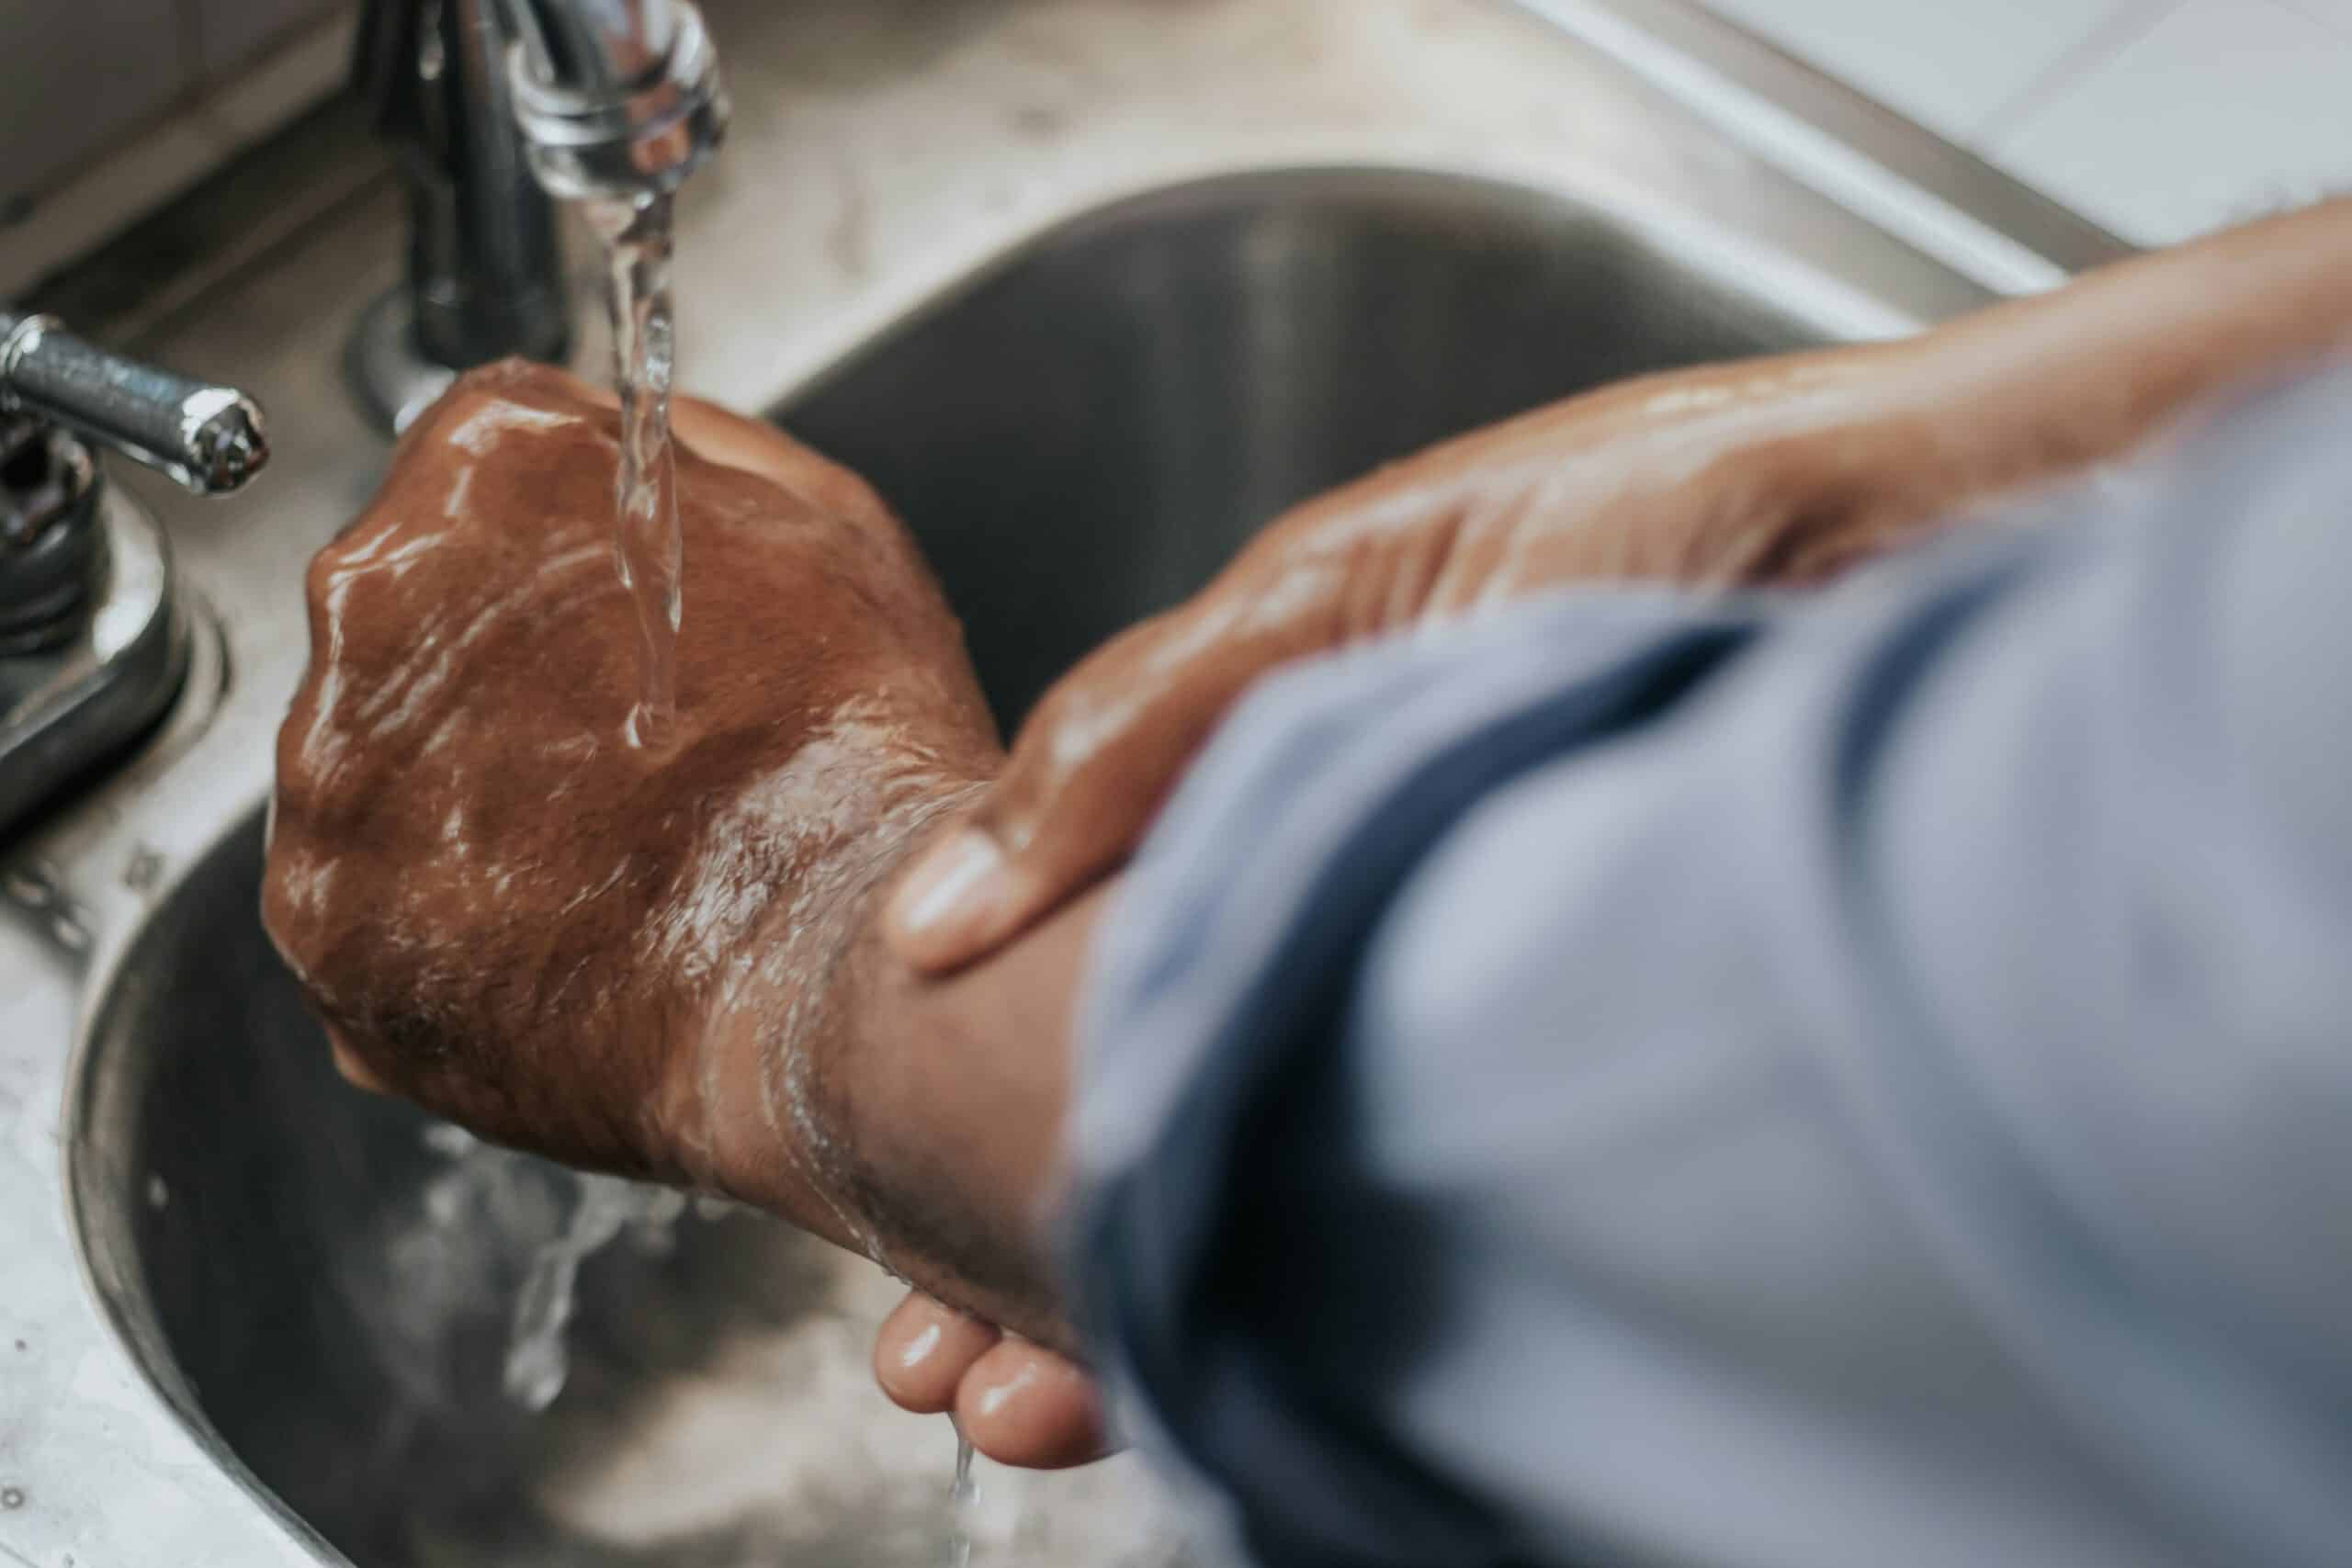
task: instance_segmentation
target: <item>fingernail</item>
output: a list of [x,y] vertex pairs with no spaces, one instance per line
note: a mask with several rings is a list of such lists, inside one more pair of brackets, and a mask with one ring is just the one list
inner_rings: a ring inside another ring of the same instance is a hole
[[922,1329],[899,1352],[899,1362],[902,1369],[912,1370],[929,1358],[938,1348],[944,1337],[944,1328],[941,1323],[933,1321]]
[[984,1390],[978,1400],[978,1413],[984,1416],[993,1416],[1013,1397],[1037,1380],[1038,1370],[1035,1361],[1024,1362],[1010,1379]]
[[928,853],[894,898],[896,923],[910,937],[932,936],[964,921],[994,893],[1000,882],[1004,858],[992,839],[978,829],[967,829]]

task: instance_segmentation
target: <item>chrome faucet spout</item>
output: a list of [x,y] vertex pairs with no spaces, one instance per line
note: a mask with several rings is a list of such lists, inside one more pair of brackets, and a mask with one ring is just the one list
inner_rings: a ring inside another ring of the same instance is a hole
[[353,346],[353,371],[364,399],[382,423],[398,429],[459,369],[509,355],[560,362],[571,344],[565,278],[552,198],[644,199],[675,190],[720,144],[729,106],[700,12],[687,0],[368,0],[352,72],[355,87],[373,107],[379,130],[401,149],[410,179],[412,219],[407,286],[371,311]]
[[716,149],[724,134],[729,107],[700,12],[687,0],[498,0],[510,36],[506,62],[518,118],[533,168],[544,186],[559,197],[643,197],[673,191]]
[[669,0],[601,0],[587,5],[559,0],[500,0],[509,12],[511,31],[523,53],[523,67],[534,80],[617,96],[632,91],[665,69],[677,24],[677,7]]

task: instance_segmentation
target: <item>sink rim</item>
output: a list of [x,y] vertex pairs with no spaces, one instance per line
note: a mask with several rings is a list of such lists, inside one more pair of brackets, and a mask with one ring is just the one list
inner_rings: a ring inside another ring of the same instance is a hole
[[[960,299],[1057,243],[1160,209],[1206,203],[1231,189],[1345,189],[1408,191],[1415,186],[1474,189],[1507,199],[1579,209],[1604,225],[1630,234],[1727,291],[1760,297],[1823,329],[1825,341],[1855,341],[1915,333],[1932,323],[1925,314],[1907,310],[1770,244],[1742,236],[1736,226],[1634,190],[1576,176],[1588,171],[1539,169],[1499,159],[1482,163],[1455,156],[1374,156],[1336,151],[1327,154],[1209,163],[1193,169],[1157,171],[1127,183],[1095,189],[1071,205],[1046,213],[896,300],[888,313],[862,324],[858,336],[798,372],[760,404],[761,417],[777,419],[785,406],[815,394],[861,359],[953,307]],[[1972,290],[1968,280],[1923,256],[1921,262]]]

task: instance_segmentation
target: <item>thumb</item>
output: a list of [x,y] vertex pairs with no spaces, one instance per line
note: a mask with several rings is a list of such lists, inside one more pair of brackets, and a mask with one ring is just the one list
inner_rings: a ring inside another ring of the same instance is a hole
[[1088,657],[1051,689],[1018,733],[1003,773],[964,827],[928,847],[891,897],[885,929],[899,956],[922,972],[939,973],[979,959],[1108,874],[1132,853],[1186,769],[1244,692],[1271,669],[1337,644],[1343,630],[1340,602],[1370,581],[1322,571],[1302,593],[1294,577],[1232,570],[1179,608],[1132,627]]
[[886,920],[889,938],[902,957],[921,972],[942,973],[982,958],[1100,879],[1132,852],[1180,766],[1182,758],[1137,755],[1114,760],[1119,765],[1069,771],[1055,767],[1050,746],[1025,730],[995,786],[963,825],[928,847],[892,896]]
[[965,825],[927,847],[894,892],[885,916],[889,942],[905,961],[924,973],[944,972],[984,956],[1110,873],[1133,852],[1193,757],[1240,691],[1284,650],[1223,646],[1218,659],[1167,657],[1193,636],[1188,615],[1182,612],[1133,628],[1084,661],[1048,694],[1018,735],[1003,773]]

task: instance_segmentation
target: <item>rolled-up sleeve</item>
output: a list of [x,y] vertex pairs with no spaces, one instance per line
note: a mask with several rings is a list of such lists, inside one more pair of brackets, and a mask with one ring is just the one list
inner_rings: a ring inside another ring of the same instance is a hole
[[2340,374],[2275,393],[2052,508],[2075,514],[1886,570],[1801,606],[1626,592],[1572,595],[1302,669],[1266,685],[1219,734],[1134,866],[1096,950],[1073,1125],[1073,1288],[1126,1426],[1216,1497],[1247,1550],[1266,1562],[1853,1565],[2352,1562],[2352,616],[2341,609],[2352,574],[2352,379]]

